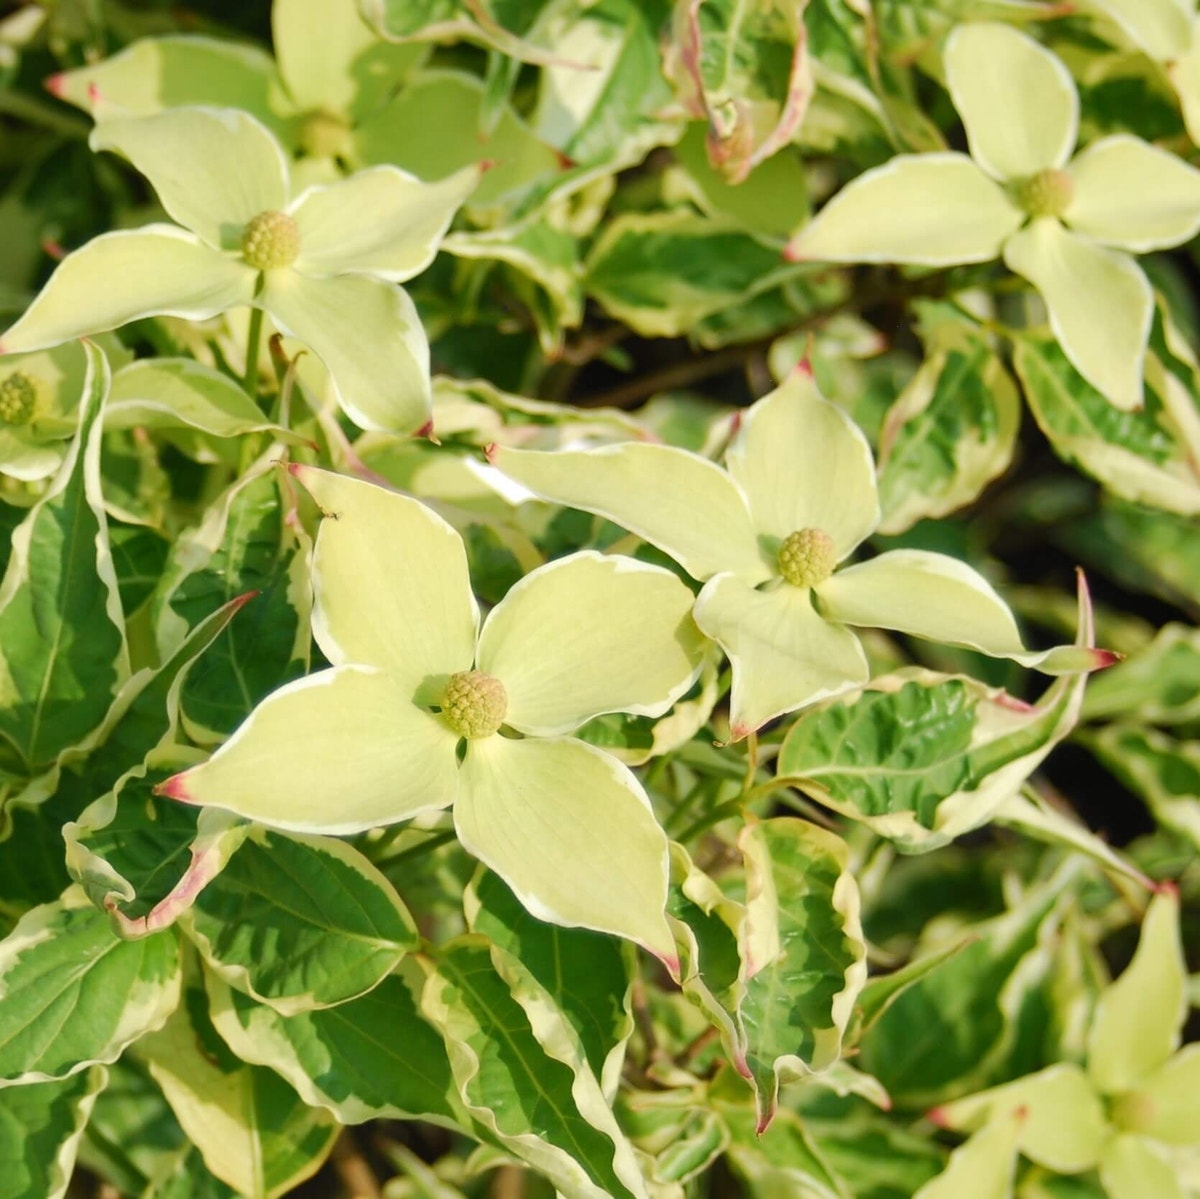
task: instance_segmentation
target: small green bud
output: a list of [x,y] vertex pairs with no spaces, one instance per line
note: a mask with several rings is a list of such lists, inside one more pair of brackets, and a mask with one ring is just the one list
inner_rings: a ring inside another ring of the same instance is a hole
[[1046,169],[1013,185],[1013,194],[1016,202],[1033,217],[1050,216],[1060,218],[1072,202],[1074,189],[1073,182],[1068,172],[1058,169]]
[[28,424],[32,419],[37,402],[38,394],[36,382],[28,375],[18,370],[8,375],[0,384],[0,424],[12,426],[22,426]]
[[820,528],[806,528],[792,532],[784,539],[778,551],[777,560],[780,573],[787,582],[798,587],[812,587],[824,581],[833,573],[836,562],[836,551],[831,537]]
[[289,266],[298,257],[300,246],[299,229],[293,217],[280,211],[268,210],[259,213],[248,222],[242,235],[242,251],[245,261],[256,270],[262,271]]
[[348,157],[352,147],[350,126],[339,116],[316,109],[304,116],[300,125],[299,142],[304,153],[310,157],[325,158]]
[[482,671],[468,670],[451,675],[442,698],[442,713],[452,728],[462,736],[471,739],[486,737],[495,734],[503,722],[507,708],[507,694],[500,680]]

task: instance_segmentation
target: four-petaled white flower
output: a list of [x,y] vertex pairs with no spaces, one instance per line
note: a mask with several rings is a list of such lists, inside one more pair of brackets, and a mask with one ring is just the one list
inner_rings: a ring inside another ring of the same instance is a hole
[[1072,159],[1078,132],[1078,95],[1064,63],[1026,35],[1002,24],[976,23],[956,27],[945,45],[946,77],[952,99],[965,127],[971,155],[952,152],[900,156],[848,183],[788,244],[788,258],[837,262],[887,262],[942,266],[1003,258],[1008,267],[1032,283],[1046,303],[1053,332],[1073,366],[1117,407],[1133,410],[1143,402],[1143,362],[1154,310],[1150,284],[1130,253],[1176,246],[1200,230],[1200,171],[1133,136],[1121,134],[1098,140]]
[[594,450],[539,452],[493,446],[488,455],[498,468],[542,498],[609,517],[664,551],[704,585],[695,605],[696,624],[723,647],[732,664],[731,736],[738,740],[774,717],[865,683],[870,674],[862,646],[847,625],[875,626],[967,646],[1053,671],[1087,670],[1112,660],[1103,652],[1064,647],[1038,655],[1024,650],[1012,613],[983,577],[957,559],[923,550],[896,550],[834,572],[877,526],[880,516],[873,456],[865,437],[842,410],[821,397],[806,366],[800,367],[780,387],[747,410],[726,456],[727,472],[696,454],[669,446],[626,443]]
[[326,513],[314,548],[314,637],[333,667],[291,683],[267,697],[212,759],[162,783],[159,793],[192,803],[214,805],[278,828],[336,834],[354,833],[453,805],[456,831],[462,845],[505,880],[534,916],[631,938],[655,953],[677,974],[674,942],[664,917],[668,878],[668,843],[635,776],[611,755],[566,734],[603,712],[661,715],[687,690],[699,672],[705,645],[690,617],[691,592],[670,570],[586,551],[540,566],[515,585],[480,626],[461,537],[417,500],[315,468],[295,466],[290,469]]
[[1023,1156],[1056,1173],[1075,1174],[1096,1168],[1105,1193],[1112,1199],[1185,1199],[1181,1166],[1192,1176],[1200,1166],[1200,1044],[1179,1047],[1187,1010],[1187,976],[1180,938],[1178,893],[1166,885],[1150,901],[1137,951],[1127,970],[1100,994],[1089,1032],[1086,1068],[1073,1063],[1057,1063],[1035,1074],[947,1104],[930,1114],[937,1124],[956,1129],[983,1129],[1023,1112],[1015,1142]]
[[277,326],[309,347],[328,369],[341,407],[362,428],[412,434],[430,421],[429,346],[411,298],[396,284],[422,271],[431,261],[454,213],[479,180],[479,168],[473,166],[430,185],[394,167],[379,166],[291,197],[287,161],[275,138],[258,121],[237,109],[176,108],[148,117],[101,120],[90,136],[92,148],[118,151],[151,181],[166,211],[185,228],[160,223],[101,235],[66,257],[20,319],[0,339],[0,353],[41,349],[158,313],[202,320],[237,307],[252,306],[268,312]]

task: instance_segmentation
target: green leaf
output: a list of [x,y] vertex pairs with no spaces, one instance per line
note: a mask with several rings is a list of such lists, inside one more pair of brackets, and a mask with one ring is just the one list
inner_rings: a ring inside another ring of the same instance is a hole
[[494,12],[491,4],[484,6],[457,0],[364,0],[359,6],[368,23],[385,39],[401,42],[411,39],[441,41],[465,40],[493,48],[520,60],[539,61],[547,55],[540,37],[535,43],[524,39],[535,32],[538,20],[547,5],[547,0],[511,0]]
[[[923,1109],[1012,1076],[1003,1072],[1018,1035],[1017,1022],[1027,995],[1047,976],[1053,964],[1053,937],[1070,898],[1069,885],[1079,865],[1070,861],[1054,875],[1028,891],[1018,906],[1000,916],[971,926],[977,938],[931,973],[898,995],[861,1043],[857,1066],[878,1078],[898,1106]],[[950,932],[956,943],[962,939],[963,929],[958,925]]]
[[161,655],[173,655],[188,633],[214,612],[250,591],[259,593],[245,614],[221,633],[206,654],[201,668],[189,671],[181,695],[182,711],[192,733],[212,741],[236,728],[267,693],[304,672],[309,657],[309,597],[307,578],[308,539],[286,515],[291,504],[281,493],[281,473],[266,460],[247,473],[210,507],[200,525],[176,541],[155,600],[156,634]]
[[108,364],[99,350],[88,346],[88,366],[77,436],[57,478],[12,535],[12,551],[0,590],[0,730],[30,771],[53,762],[67,749],[86,742],[97,729],[130,671],[116,576],[109,551],[99,474],[101,414],[109,382]]
[[138,1049],[188,1137],[199,1150],[209,1171],[247,1199],[276,1199],[320,1169],[340,1128],[329,1112],[306,1106],[292,1088],[273,1071],[240,1062],[225,1048],[209,1022],[203,991],[190,986],[184,993],[184,1001],[161,1030],[142,1040]]
[[619,940],[583,929],[567,929],[533,918],[497,876],[484,871],[463,896],[469,931],[484,936],[504,952],[493,956],[493,963],[529,1019],[535,1035],[546,1049],[562,1059],[564,1033],[571,1061],[585,1063],[610,1098],[617,1091],[627,1042],[634,1029],[631,1011],[631,954]]
[[779,757],[778,774],[823,803],[864,824],[911,852],[936,848],[969,830],[985,824],[1073,726],[1082,696],[1082,676],[1057,680],[1034,707],[969,678],[908,668],[875,681],[867,688],[801,715],[788,733]]
[[191,359],[183,358],[139,359],[114,375],[105,417],[106,429],[143,428],[187,428],[212,436],[226,438],[257,432],[271,432],[273,439],[302,444],[308,440],[266,420],[258,407],[230,377]]
[[310,1106],[326,1108],[344,1123],[353,1124],[376,1118],[420,1119],[451,1128],[471,1128],[471,1121],[457,1097],[444,1042],[438,1031],[418,1012],[417,1001],[424,978],[419,969],[409,959],[370,992],[346,1003],[287,1017],[224,984],[216,975],[206,975],[213,1024],[232,1051],[248,1063],[269,1067],[283,1076]]
[[857,1120],[839,1112],[833,1120],[806,1119],[805,1123],[816,1146],[855,1199],[910,1199],[917,1189],[942,1169],[945,1159],[939,1148],[926,1137],[866,1112]]
[[64,1199],[71,1178],[81,1137],[98,1093],[106,1084],[107,1073],[103,1066],[97,1065],[64,1081],[43,1082],[0,1090],[0,1161],[5,1165],[0,1177],[0,1199]]
[[856,1042],[866,1035],[899,996],[910,987],[920,982],[967,947],[969,940],[965,937],[957,942],[952,942],[929,953],[916,958],[900,968],[868,979],[862,988],[854,1014],[854,1022],[847,1036],[847,1041]]
[[718,1114],[683,1088],[661,1092],[639,1091],[626,1087],[619,1096],[619,1115],[621,1124],[637,1147],[652,1157],[652,1179],[659,1183],[685,1183],[707,1172],[718,1157],[728,1149],[729,1132]]
[[1157,821],[1181,834],[1200,849],[1200,742],[1178,740],[1153,729],[1125,723],[1114,723],[1096,731],[1086,730],[1079,738],[1121,783],[1143,799]]
[[747,869],[745,918],[740,937],[743,994],[736,1013],[745,1043],[744,1071],[755,1086],[759,1131],[765,1130],[776,1113],[780,1082],[822,1071],[839,1058],[844,1034],[867,972],[857,887],[849,868],[850,848],[833,833],[798,819],[778,818],[748,825],[739,838]]
[[385,877],[353,847],[334,839],[252,828],[225,866],[182,917],[182,926],[212,969],[227,982],[285,1015],[343,1003],[376,987],[418,941],[413,920]]
[[780,260],[779,249],[754,236],[732,219],[701,217],[683,208],[654,213],[625,213],[614,217],[597,240],[585,264],[584,289],[615,317],[646,337],[684,336],[700,319],[801,275],[801,270]]
[[982,337],[970,337],[962,347],[936,351],[921,368],[886,415],[881,441],[879,492],[883,516],[878,529],[883,533],[899,533],[921,519],[943,516],[975,500],[986,485],[1007,469],[1014,449],[1020,418],[1019,397],[1011,378]]
[[762,1132],[751,1109],[720,1105],[720,1113],[730,1131],[731,1142],[727,1152],[728,1161],[754,1199],[773,1199],[774,1195],[798,1199],[849,1199],[850,1192],[825,1161],[822,1151],[812,1138],[801,1119],[789,1109],[782,1109],[768,1130]]
[[152,789],[165,772],[160,767],[147,775],[132,775],[87,808],[78,820],[63,827],[68,869],[98,909],[107,913],[120,937],[142,938],[170,926],[222,869],[246,833],[246,827],[231,814],[220,810],[202,811],[153,796]]
[[[1185,442],[1175,433],[1162,400],[1153,385],[1147,391],[1144,408],[1122,412],[1075,370],[1056,342],[1025,333],[1016,338],[1013,362],[1036,420],[1058,455],[1097,479],[1118,496],[1185,515],[1200,513],[1200,475]],[[1160,386],[1181,387],[1178,381],[1170,383],[1163,379]]]
[[171,932],[133,942],[121,940],[113,931],[105,914],[95,909],[79,889],[70,889],[60,901],[31,910],[0,947],[0,1086],[65,1079],[95,1063],[112,1063],[130,1043],[162,1025],[179,1000],[181,980],[178,941]]
[[444,1034],[458,1091],[471,1114],[516,1157],[546,1177],[566,1199],[626,1199],[645,1195],[645,1186],[635,1159],[606,1106],[588,1103],[585,1111],[577,1104],[575,1088],[581,1076],[545,1053],[535,1038],[526,1015],[492,965],[488,944],[482,937],[463,937],[441,949],[431,969],[420,1009]]
[[1149,724],[1182,725],[1200,721],[1200,630],[1176,623],[1163,626],[1150,644],[1122,662],[1098,675],[1090,683],[1084,700],[1083,715],[1084,720],[1101,720],[1124,716]]

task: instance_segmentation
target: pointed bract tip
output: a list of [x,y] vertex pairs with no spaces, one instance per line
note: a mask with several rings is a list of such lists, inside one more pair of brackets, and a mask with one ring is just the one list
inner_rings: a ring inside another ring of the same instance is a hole
[[807,354],[796,363],[794,371],[798,376],[810,380],[814,378],[814,371],[810,357]]
[[186,772],[181,772],[154,786],[152,790],[154,795],[170,798],[178,801],[191,804],[197,802],[188,794],[185,784]]
[[761,1137],[767,1131],[774,1119],[777,1109],[773,1105],[770,1110],[759,1113],[756,1122],[756,1136]]
[[230,605],[234,606],[234,610],[238,611],[247,604],[261,594],[261,590],[257,589],[252,589],[237,596],[230,601]]
[[797,263],[806,261],[805,257],[795,240],[787,243],[782,252],[782,260],[789,263]]
[[929,1110],[926,1114],[926,1119],[939,1128],[947,1128],[949,1127],[945,1113],[943,1108],[939,1106]]
[[496,168],[498,164],[498,159],[481,159],[478,164],[478,168],[481,175],[485,174]]
[[434,420],[431,418],[413,433],[414,439],[426,439],[435,445],[441,445],[440,441],[434,432]]
[[485,456],[489,464],[495,465],[498,457],[500,447],[494,442],[489,442],[484,449]]
[[289,462],[284,464],[284,467],[288,473],[298,478],[305,469],[305,465],[297,462]]
[[1093,661],[1092,670],[1100,670],[1112,666],[1125,660],[1126,655],[1118,651],[1103,649],[1092,649],[1090,653]]
[[46,91],[55,96],[61,98],[65,89],[65,73],[59,72],[45,78],[43,85]]
[[577,165],[576,160],[560,150],[555,152],[559,167],[564,171],[574,169]]
[[654,952],[654,956],[658,959],[667,970],[674,982],[681,983],[681,965],[678,956]]
[[1153,884],[1151,888],[1155,894],[1172,898],[1178,901],[1179,897],[1179,888],[1177,883],[1173,880],[1164,880],[1157,883]]
[[41,248],[46,255],[57,261],[61,261],[66,257],[67,253],[60,243],[52,239],[44,239],[41,243]]

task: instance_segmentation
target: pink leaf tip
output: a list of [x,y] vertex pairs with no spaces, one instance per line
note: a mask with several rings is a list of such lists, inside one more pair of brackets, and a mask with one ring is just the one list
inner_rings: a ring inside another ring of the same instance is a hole
[[44,239],[41,243],[41,248],[48,256],[56,261],[60,261],[66,257],[67,252],[58,242],[52,239]]
[[485,446],[484,451],[485,456],[489,464],[495,465],[498,455],[500,447],[494,442],[490,442]]
[[65,88],[65,73],[61,72],[48,76],[43,82],[43,86],[48,92],[56,97],[62,98]]
[[414,439],[424,438],[436,445],[441,445],[440,441],[436,436],[434,432],[434,423],[432,417],[417,429],[413,435]]
[[943,1107],[935,1107],[926,1113],[926,1118],[937,1127],[942,1128],[948,1128],[949,1126]]
[[797,363],[794,369],[796,374],[803,378],[810,379],[814,379],[814,371],[810,357],[806,353]]
[[792,263],[796,263],[808,261],[798,247],[795,242],[789,242],[785,247],[782,253],[782,258],[785,262]]
[[1125,660],[1126,655],[1118,651],[1103,649],[1092,649],[1091,654],[1093,664],[1092,669],[1097,670],[1108,668]]
[[237,612],[248,603],[262,594],[260,589],[252,589],[233,598],[230,603]]

